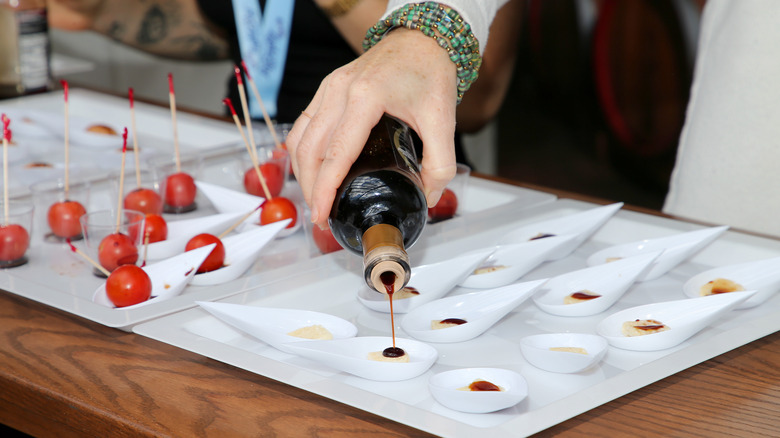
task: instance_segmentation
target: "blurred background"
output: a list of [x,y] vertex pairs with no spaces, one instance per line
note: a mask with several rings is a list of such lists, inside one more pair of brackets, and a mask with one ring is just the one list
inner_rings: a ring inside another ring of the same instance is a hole
[[[468,152],[477,172],[652,208],[661,208],[674,162],[677,142],[684,119],[693,67],[699,20],[704,0],[516,0],[525,3],[513,82],[497,119],[484,130],[467,138]],[[162,79],[170,71],[176,76],[177,100],[179,107],[222,116],[227,74],[232,70],[229,62],[195,63],[159,59],[117,44],[99,34],[52,31],[55,72],[72,84],[124,95],[132,85],[138,97],[167,104],[167,83]]]

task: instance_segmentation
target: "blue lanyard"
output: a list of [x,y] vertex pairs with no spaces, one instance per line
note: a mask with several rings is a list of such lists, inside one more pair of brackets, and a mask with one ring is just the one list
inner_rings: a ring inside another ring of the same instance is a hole
[[[259,0],[232,0],[241,56],[256,84],[266,110],[272,119],[277,113],[277,102],[282,80],[289,43],[289,39],[293,16],[294,0],[270,0],[266,1],[264,14],[260,9]],[[247,95],[249,103],[250,113],[253,118],[262,118],[262,113],[259,105],[249,87]]]

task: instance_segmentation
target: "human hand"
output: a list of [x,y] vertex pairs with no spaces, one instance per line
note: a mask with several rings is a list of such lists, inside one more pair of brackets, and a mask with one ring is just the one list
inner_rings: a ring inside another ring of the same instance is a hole
[[400,28],[392,31],[381,41],[354,61],[336,70],[324,79],[312,101],[295,123],[285,141],[292,157],[293,168],[312,213],[312,222],[322,228],[327,227],[327,221],[337,190],[365,144],[370,131],[385,112],[402,120],[418,133],[424,145],[421,172],[424,192],[429,206],[435,206],[446,184],[455,176],[456,166],[454,146],[455,116],[457,101],[457,81],[455,64],[450,60],[446,50],[440,47],[435,40],[418,31]]
[[95,18],[104,4],[105,0],[48,0],[47,8],[47,12],[49,24],[52,28],[56,28],[71,31],[89,30],[93,28]]

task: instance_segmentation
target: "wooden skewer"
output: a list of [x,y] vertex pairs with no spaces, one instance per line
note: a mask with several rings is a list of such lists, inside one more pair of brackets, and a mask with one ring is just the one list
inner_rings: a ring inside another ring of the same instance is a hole
[[142,268],[146,266],[146,263],[148,251],[148,247],[150,236],[150,231],[149,231],[144,234],[144,243],[143,241],[144,248],[142,262],[140,266]]
[[246,98],[246,93],[242,78],[241,71],[238,66],[234,66],[234,70],[237,80],[239,95],[244,115],[245,123],[247,127],[249,142],[251,145],[250,156],[257,157],[256,146],[252,125],[252,121]]
[[123,144],[121,165],[120,174],[119,189],[116,214],[116,226],[115,233],[119,233],[119,227],[120,229],[122,211],[123,201],[124,179],[124,171],[126,159],[127,139],[128,135],[128,131],[125,126],[123,134]]
[[[141,173],[139,159],[139,151],[135,112],[134,103],[134,91],[132,87],[128,90],[128,96],[129,100],[131,117],[131,125],[133,140],[133,146],[135,166],[136,180],[137,188],[141,188]],[[120,192],[120,197],[122,194]]]
[[248,69],[244,61],[242,59],[241,63],[244,73],[247,78],[247,82],[249,83],[254,95],[257,100],[259,104],[266,124],[271,134],[276,147],[277,149],[282,149],[282,145],[277,136],[276,130],[270,117],[266,110],[262,99],[255,82],[250,74]]
[[265,196],[268,200],[272,199],[267,183],[260,169],[257,156],[252,153],[252,148],[244,133],[242,126],[235,110],[229,98],[223,99],[223,103],[229,107],[234,121],[243,139],[249,154],[255,171],[261,184]]
[[63,85],[64,97],[64,146],[65,150],[64,173],[64,193],[66,201],[69,197],[69,125],[69,88],[67,80],[60,80],[62,87]]
[[11,131],[9,130],[10,120],[3,112],[2,116],[3,132],[2,140],[3,148],[3,178],[4,184],[3,188],[4,204],[4,216],[5,220],[4,225],[9,225],[9,205],[8,182],[8,141],[9,143]]
[[82,251],[80,250],[71,243],[70,238],[66,239],[66,240],[71,250],[81,256],[99,270],[107,277],[109,277],[111,273],[101,265],[94,260]]
[[256,208],[246,214],[219,235],[217,236],[220,240],[229,233],[251,216],[256,211],[261,208],[264,202],[259,204]]
[[181,168],[179,146],[177,126],[176,115],[176,106],[174,86],[173,78],[172,73],[168,73],[169,91],[169,98],[172,120],[175,155],[176,173],[181,172]]

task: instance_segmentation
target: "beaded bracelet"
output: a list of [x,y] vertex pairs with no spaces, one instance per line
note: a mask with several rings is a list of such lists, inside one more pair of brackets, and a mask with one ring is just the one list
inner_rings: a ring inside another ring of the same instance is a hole
[[375,45],[391,30],[398,27],[403,27],[420,30],[425,35],[435,39],[438,44],[447,51],[450,58],[456,65],[458,81],[458,93],[457,102],[460,103],[464,94],[478,77],[478,71],[482,61],[479,48],[479,42],[473,34],[470,25],[464,21],[456,11],[448,7],[441,5],[436,2],[410,3],[396,10],[386,18],[380,21],[369,29],[363,42],[364,51],[368,50]]

